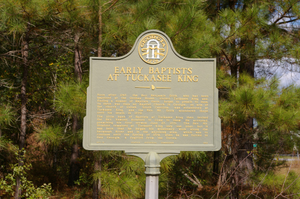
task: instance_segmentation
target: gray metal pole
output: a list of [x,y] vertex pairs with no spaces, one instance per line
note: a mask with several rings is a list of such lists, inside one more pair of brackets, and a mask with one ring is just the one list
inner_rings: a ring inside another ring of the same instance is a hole
[[154,176],[148,175],[146,177],[146,186],[145,199],[158,199],[159,181],[159,177],[158,175]]
[[146,178],[146,184],[145,199],[158,199],[159,182],[160,166],[160,159],[157,153],[155,152],[149,152],[145,159],[145,164],[146,172],[145,170]]

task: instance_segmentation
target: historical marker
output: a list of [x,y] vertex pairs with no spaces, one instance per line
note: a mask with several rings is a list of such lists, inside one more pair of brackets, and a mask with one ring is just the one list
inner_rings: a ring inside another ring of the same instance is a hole
[[90,58],[90,81],[87,93],[87,112],[84,123],[83,147],[88,150],[122,150],[133,153],[164,152],[169,153],[181,151],[212,151],[219,150],[221,146],[221,137],[220,120],[218,116],[218,91],[216,87],[216,59],[193,59],[182,57],[175,51],[169,38],[163,32],[156,30],[150,30],[141,34],[137,39],[131,51],[125,56],[112,58],[102,57],[96,57]]

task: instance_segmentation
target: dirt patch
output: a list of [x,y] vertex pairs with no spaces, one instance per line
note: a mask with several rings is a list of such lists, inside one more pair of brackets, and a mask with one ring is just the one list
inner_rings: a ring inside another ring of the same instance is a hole
[[281,175],[286,175],[290,172],[293,171],[298,175],[300,175],[300,160],[295,160],[291,161],[287,161],[286,164],[287,166],[279,169],[274,173]]

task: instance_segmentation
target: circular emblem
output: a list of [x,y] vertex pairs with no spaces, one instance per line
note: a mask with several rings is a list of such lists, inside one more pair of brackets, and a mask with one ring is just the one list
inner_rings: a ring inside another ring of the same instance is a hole
[[142,38],[139,44],[138,49],[139,55],[143,61],[149,64],[157,64],[163,61],[167,55],[168,51],[168,46],[166,40],[161,36],[157,34],[148,34]]

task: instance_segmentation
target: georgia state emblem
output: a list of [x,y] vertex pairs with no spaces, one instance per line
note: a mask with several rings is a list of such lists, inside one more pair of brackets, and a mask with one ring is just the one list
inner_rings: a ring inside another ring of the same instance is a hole
[[163,61],[167,55],[168,51],[168,46],[166,40],[161,36],[157,34],[148,34],[142,38],[138,46],[138,49],[139,55],[143,61],[149,64],[157,64]]

